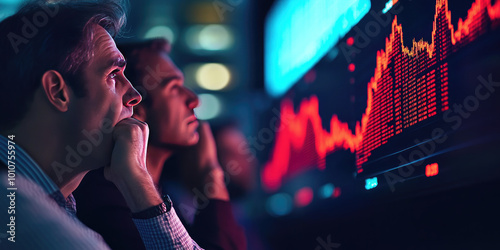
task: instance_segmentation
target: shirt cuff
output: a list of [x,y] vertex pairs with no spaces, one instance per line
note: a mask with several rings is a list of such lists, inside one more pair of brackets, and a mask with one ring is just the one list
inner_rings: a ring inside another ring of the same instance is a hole
[[147,219],[133,219],[136,226],[147,249],[201,249],[193,239],[189,235],[179,219],[173,207],[169,212]]

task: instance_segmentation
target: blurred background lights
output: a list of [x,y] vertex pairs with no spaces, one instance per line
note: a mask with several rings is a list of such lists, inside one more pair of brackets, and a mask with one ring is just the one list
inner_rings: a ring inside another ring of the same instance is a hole
[[372,189],[378,186],[378,181],[377,177],[372,177],[374,178],[369,178],[365,180],[365,189],[368,190]]
[[229,29],[226,26],[217,24],[212,24],[208,25],[196,25],[189,28],[186,32],[186,44],[193,50],[218,51],[227,50],[232,46],[233,42],[233,36]]
[[327,183],[320,188],[319,193],[321,198],[327,198],[332,197],[333,193],[335,188],[333,184],[329,183]]
[[354,38],[353,37],[349,37],[346,41],[346,42],[348,46],[352,46],[354,43]]
[[290,213],[292,208],[292,199],[289,194],[282,193],[278,193],[268,198],[266,204],[266,209],[269,214],[276,216],[282,216]]
[[334,189],[333,196],[334,198],[338,198],[341,194],[341,189],[339,187],[335,187]]
[[21,3],[23,3],[23,1],[21,0],[0,0],[0,21],[1,21],[9,16],[13,15],[17,10]]
[[24,0],[0,0],[0,4],[3,5],[16,5],[16,6],[24,2],[27,2]]
[[215,96],[211,94],[202,94],[198,95],[200,102],[199,106],[198,107],[194,109],[196,115],[198,119],[204,120],[208,120],[218,116],[221,110],[221,104],[219,99]]
[[350,72],[354,72],[355,68],[355,64],[351,63],[348,65],[348,69]]
[[161,25],[159,26],[157,26],[153,27],[147,31],[144,37],[145,39],[158,38],[164,38],[168,40],[171,44],[173,44],[175,40],[175,36],[174,33],[170,27]]
[[[188,22],[193,23],[219,23],[225,20],[220,16],[220,10],[216,2],[221,2],[218,4],[227,4],[219,1],[187,1],[188,3],[186,14],[183,17],[187,19]],[[231,7],[236,1],[230,0],[228,3],[227,7]],[[239,2],[242,0],[238,0],[237,2]]]
[[425,175],[428,177],[434,176],[438,174],[439,172],[439,170],[438,163],[427,164],[425,171]]
[[212,90],[220,90],[226,87],[230,80],[231,76],[229,71],[225,65],[214,63],[207,63],[198,68],[195,78],[199,86],[205,89]]
[[298,190],[295,195],[295,203],[297,207],[303,207],[308,205],[312,202],[313,198],[313,190],[309,187],[305,187]]
[[201,29],[198,37],[201,48],[207,50],[224,50],[229,48],[232,42],[232,38],[228,30],[225,26],[213,24],[212,25],[208,25]]

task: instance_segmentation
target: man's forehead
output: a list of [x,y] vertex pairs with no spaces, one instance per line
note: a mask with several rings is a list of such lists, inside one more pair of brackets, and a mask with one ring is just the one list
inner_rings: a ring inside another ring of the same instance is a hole
[[102,27],[98,25],[93,26],[95,27],[93,33],[93,42],[95,47],[104,49],[108,47],[116,47],[115,43],[113,39],[109,33]]
[[142,69],[144,74],[155,74],[160,77],[175,77],[183,79],[184,77],[183,73],[180,70],[170,58],[167,53],[149,50],[142,50],[139,55],[140,61],[139,59],[138,67]]
[[98,67],[102,68],[106,68],[114,66],[124,67],[126,65],[126,61],[121,53],[117,48],[115,43],[113,39],[105,29],[99,26],[97,26],[95,30],[94,37],[94,56],[95,62],[99,64]]

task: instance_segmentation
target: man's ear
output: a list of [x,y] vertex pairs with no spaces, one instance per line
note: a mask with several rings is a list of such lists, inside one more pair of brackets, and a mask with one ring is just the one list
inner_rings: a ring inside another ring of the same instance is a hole
[[69,87],[65,81],[60,73],[54,70],[49,70],[44,73],[41,80],[43,88],[47,98],[52,105],[58,110],[65,113],[68,109],[69,103]]
[[141,121],[146,122],[147,115],[146,113],[146,109],[143,104],[139,104],[135,106],[134,107],[134,113],[133,117]]

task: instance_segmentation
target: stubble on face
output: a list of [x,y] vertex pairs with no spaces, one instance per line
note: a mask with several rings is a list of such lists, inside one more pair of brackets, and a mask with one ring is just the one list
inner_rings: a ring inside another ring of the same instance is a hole
[[118,122],[132,116],[132,107],[124,107],[124,101],[123,97],[126,93],[127,89],[125,84],[126,78],[120,76],[112,77],[116,74],[122,74],[125,62],[124,58],[117,48],[112,38],[103,27],[96,25],[94,29],[93,40],[93,54],[84,71],[84,83],[87,90],[87,95],[81,99],[77,101],[79,106],[77,115],[79,118],[77,124],[81,126],[80,140],[75,147],[78,148],[80,144],[86,146],[91,153],[85,152],[81,154],[88,169],[93,169],[107,165],[109,165],[113,145],[113,141],[112,137],[113,129]]

